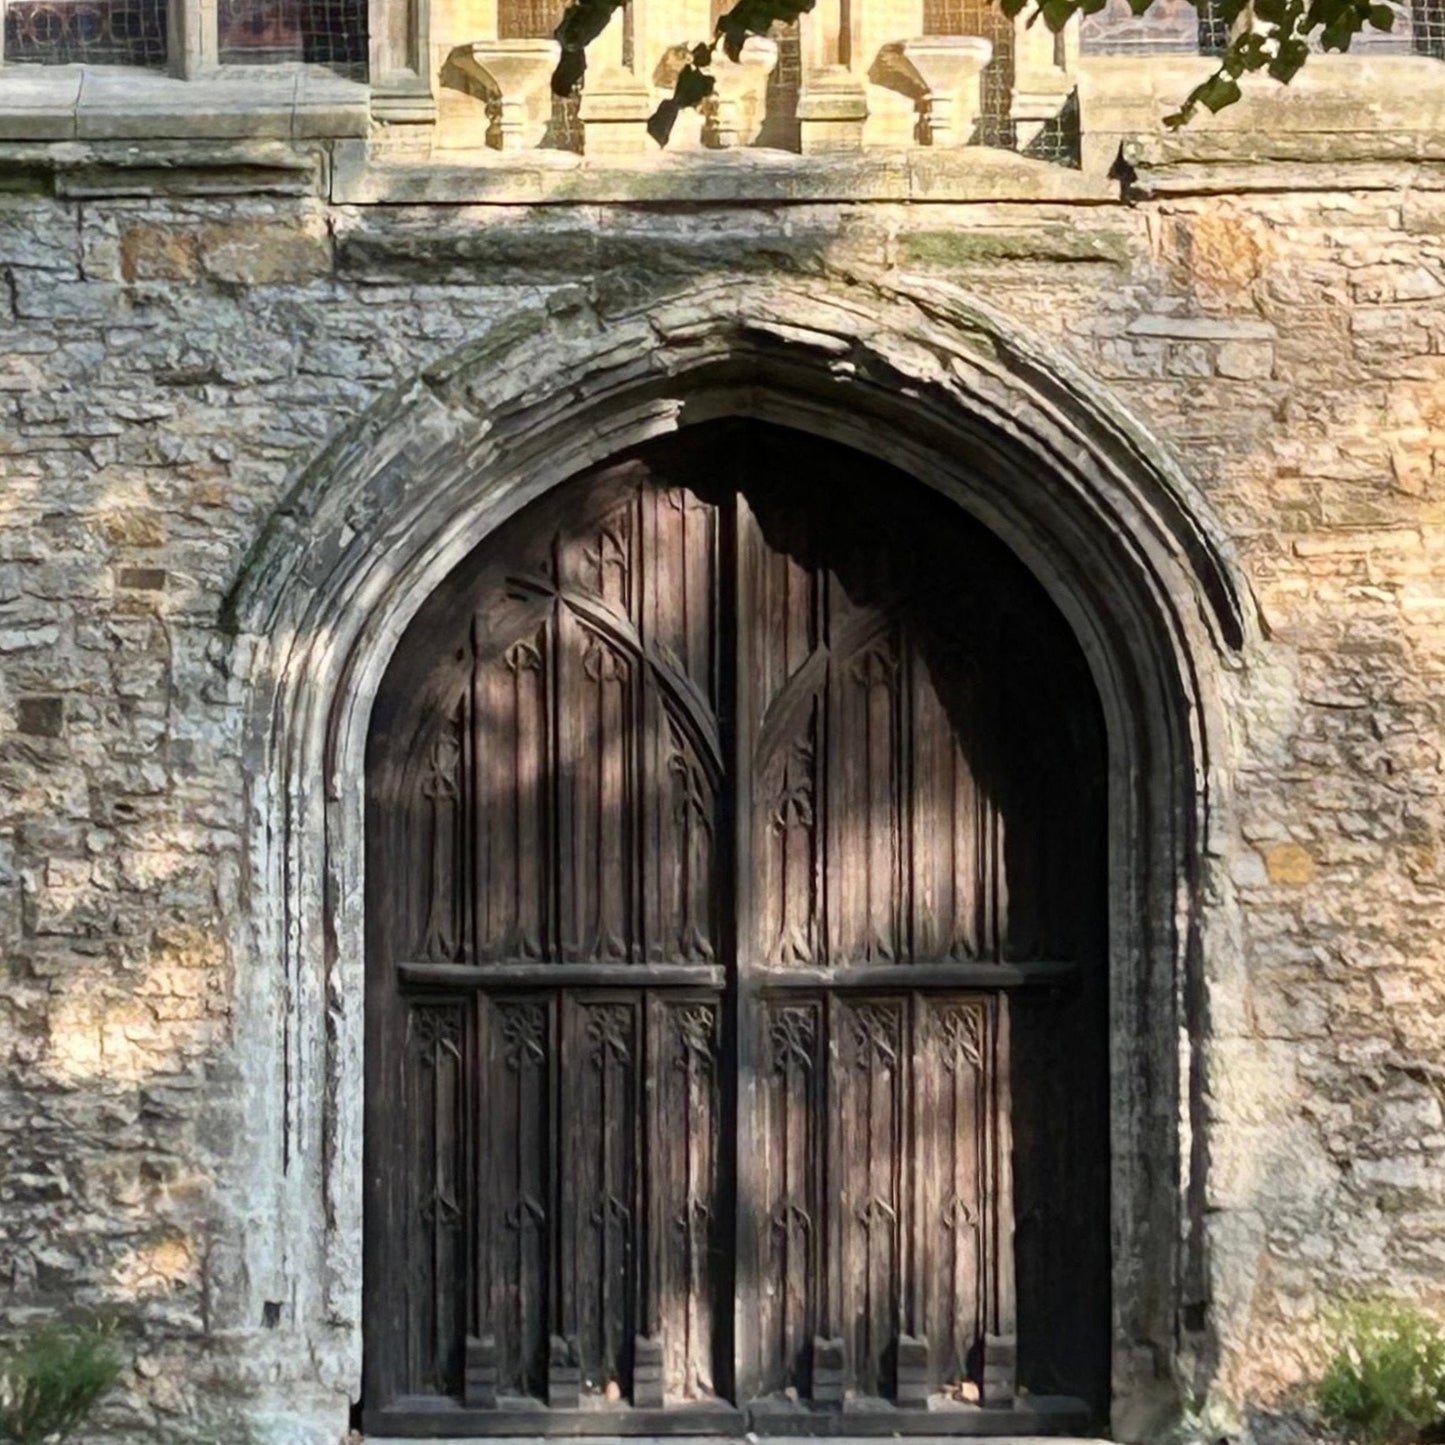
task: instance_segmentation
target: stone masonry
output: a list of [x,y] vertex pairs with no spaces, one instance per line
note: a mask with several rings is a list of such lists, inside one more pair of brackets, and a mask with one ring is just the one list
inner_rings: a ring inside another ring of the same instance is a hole
[[1011,173],[940,199],[910,200],[844,177],[834,197],[735,194],[692,206],[680,171],[669,196],[494,204],[353,190],[296,182],[240,157],[224,188],[91,154],[68,186],[32,146],[0,169],[0,416],[0,1312],[11,1330],[78,1303],[114,1310],[124,1331],[126,1378],[89,1441],[339,1442],[345,1436],[356,1361],[295,1325],[285,1286],[249,1278],[229,1196],[238,1178],[269,1165],[240,1100],[236,989],[268,961],[238,949],[234,918],[248,896],[246,697],[226,612],[250,552],[305,469],[371,407],[523,304],[585,315],[603,292],[685,296],[702,281],[800,277],[846,293],[919,276],[960,287],[1093,377],[1174,456],[1207,502],[1257,610],[1215,754],[1232,790],[1206,860],[1205,900],[1232,949],[1215,967],[1206,958],[1207,1330],[1178,1357],[1179,1389],[1249,1407],[1259,1426],[1290,1414],[1315,1363],[1321,1310],[1351,1289],[1390,1289],[1445,1307],[1445,211],[1445,173],[1436,162],[1376,154],[1335,166],[1305,154],[1226,165],[1137,153],[1131,174],[1083,197]]

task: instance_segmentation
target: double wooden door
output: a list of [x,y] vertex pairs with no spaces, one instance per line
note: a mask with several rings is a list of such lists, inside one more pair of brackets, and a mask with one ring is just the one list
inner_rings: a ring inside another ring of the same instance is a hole
[[[731,1430],[1017,1430],[1010,991],[1065,983],[1078,933],[1078,890],[1052,886],[1074,834],[1052,840],[1002,779],[1020,753],[1012,695],[993,676],[1022,637],[1017,606],[979,607],[1012,573],[991,551],[959,546],[959,521],[935,498],[842,452],[756,429],[730,429],[696,445],[629,461],[565,487],[497,532],[432,599],[404,640],[376,708],[370,757],[367,1171],[367,1424],[384,1433],[642,1433]],[[1047,1401],[1025,1424],[1048,1428]],[[1075,1401],[1056,1420],[1079,1425]]]

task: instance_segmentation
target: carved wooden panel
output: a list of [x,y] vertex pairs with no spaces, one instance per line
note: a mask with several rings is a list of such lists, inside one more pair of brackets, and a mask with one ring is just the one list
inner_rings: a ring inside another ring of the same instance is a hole
[[545,1395],[552,1302],[552,1238],[557,1225],[555,1198],[554,1100],[557,1094],[557,998],[544,995],[483,997],[482,1034],[485,1061],[480,1093],[485,1106],[479,1113],[482,1168],[479,1219],[481,1306],[478,1333],[495,1339],[497,1386],[504,1394]]
[[826,1104],[826,1033],[822,1007],[817,999],[770,1002],[761,1013],[763,1039],[757,1053],[764,1073],[759,1128],[761,1258],[756,1273],[758,1359],[752,1373],[759,1394],[791,1390],[806,1398],[811,1392],[811,1345],[821,1325],[820,1305],[823,1295]]
[[[909,590],[921,579],[890,575],[863,547],[867,538],[847,539],[834,567],[807,566],[768,537],[784,543],[800,519],[771,513],[765,526],[741,503],[739,548],[744,552],[744,608],[755,623],[742,634],[743,667],[753,687],[749,740],[754,748],[754,855],[758,861],[752,959],[764,968],[1000,958],[1008,925],[1002,817],[996,803],[978,786],[955,717],[971,705],[953,695],[969,686],[967,658],[951,654],[946,640],[921,649],[904,634]],[[954,664],[941,689],[934,679]]]
[[633,1338],[636,1332],[636,1269],[639,1246],[639,1174],[641,1115],[642,1018],[640,997],[564,998],[562,1026],[563,1072],[557,1241],[561,1286],[559,1330],[574,1352],[583,1395],[619,1394],[630,1388]]
[[652,1174],[650,1292],[643,1333],[662,1341],[663,1397],[678,1402],[711,1399],[718,1394],[717,1345],[720,1297],[718,1264],[726,1231],[719,1194],[722,1135],[719,999],[686,995],[652,997],[648,1049],[653,1062],[650,1078],[652,1101],[648,1146]]
[[369,768],[367,1419],[378,1434],[432,1434],[439,1408],[476,1434],[546,1431],[651,1431],[796,1427],[800,1418],[847,1411],[934,1411],[968,1380],[1007,1395],[1016,1370],[1063,1384],[1094,1367],[1048,1323],[1050,1298],[1067,1302],[1070,1337],[1083,1337],[1107,1283],[1092,1253],[1081,1286],[1048,1291],[1061,1249],[1043,1242],[1018,1273],[1030,1320],[1018,1323],[1013,1264],[1013,1115],[1021,1117],[1028,1228],[1058,1236],[1076,1186],[1106,1226],[1107,1189],[1073,1160],[1101,1116],[1077,1081],[1101,1063],[1102,986],[1087,984],[1091,1023],[1076,1046],[1021,1003],[1023,1060],[1011,1042],[1012,988],[1103,935],[1085,860],[1098,841],[1079,781],[1097,761],[1093,715],[1074,716],[1086,672],[1042,600],[1022,590],[1017,567],[915,493],[865,485],[839,456],[773,440],[627,462],[524,509],[446,582],[404,639],[377,703]]
[[409,1122],[410,1161],[406,1292],[407,1344],[406,1376],[415,1392],[424,1393],[446,1390],[459,1368],[465,1319],[466,1291],[466,1011],[458,1004],[417,1006],[408,1016],[404,1114]]
[[465,961],[712,961],[716,955],[715,813],[721,765],[717,710],[717,513],[685,491],[641,488],[603,488],[588,507],[546,527],[542,537],[489,573],[496,590],[476,601],[474,622],[450,669],[458,696],[455,717],[435,720],[421,742],[431,758],[420,785],[430,807],[429,906],[416,957]]

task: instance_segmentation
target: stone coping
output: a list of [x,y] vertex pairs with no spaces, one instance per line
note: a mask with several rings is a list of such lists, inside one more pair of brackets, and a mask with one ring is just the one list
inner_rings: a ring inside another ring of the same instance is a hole
[[635,158],[591,159],[564,152],[535,152],[520,156],[493,152],[439,153],[423,161],[379,156],[350,141],[334,149],[331,198],[341,204],[406,204],[721,203],[751,201],[770,204],[897,201],[982,201],[1004,199],[1101,203],[1119,199],[1117,181],[1006,151],[977,146],[932,152],[926,149],[870,150],[855,154],[809,155],[759,148],[724,151],[660,152]]
[[0,141],[288,139],[292,140],[366,136],[369,125],[369,87],[316,68],[296,65],[224,68],[198,78],[182,79],[151,71],[81,64],[60,66],[11,65],[0,68]]

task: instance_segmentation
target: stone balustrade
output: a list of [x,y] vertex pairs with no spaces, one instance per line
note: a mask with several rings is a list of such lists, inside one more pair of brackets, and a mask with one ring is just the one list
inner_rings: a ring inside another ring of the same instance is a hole
[[[930,33],[924,0],[819,0],[814,9],[780,34],[750,39],[736,62],[719,52],[712,66],[716,90],[695,114],[683,112],[668,143],[671,150],[729,149],[762,143],[807,154],[854,152],[864,148],[957,147],[977,140],[986,69],[1001,56],[995,42],[983,35]],[[692,46],[711,35],[718,10],[709,0],[631,0],[592,46],[581,97],[557,103],[548,84],[559,50],[548,34],[512,39],[518,27],[506,8],[514,0],[433,0],[431,22],[436,73],[441,79],[436,145],[439,149],[517,151],[560,146],[602,158],[646,155],[657,148],[646,127],[658,104],[667,98]],[[1014,112],[1003,119],[1028,140],[1061,111],[1075,84],[1069,63],[1078,42],[1019,22],[1007,48]],[[570,126],[555,124],[568,105]]]

